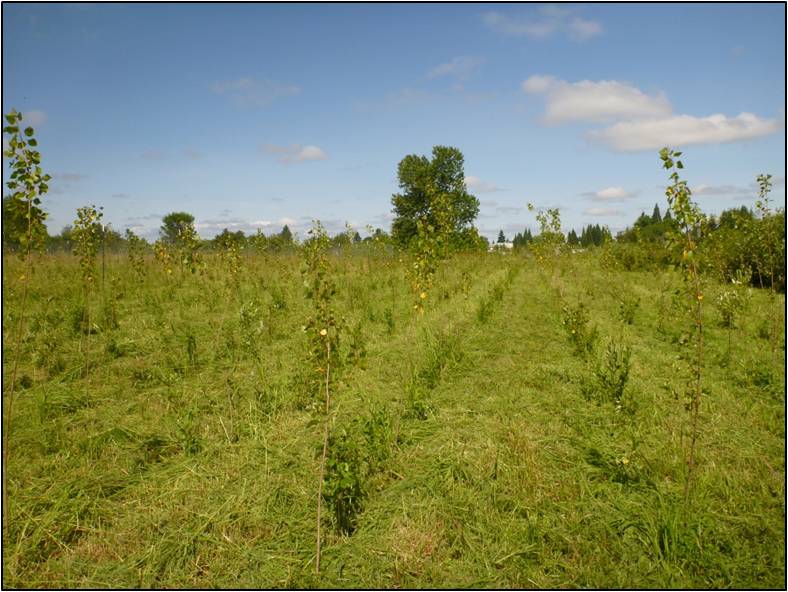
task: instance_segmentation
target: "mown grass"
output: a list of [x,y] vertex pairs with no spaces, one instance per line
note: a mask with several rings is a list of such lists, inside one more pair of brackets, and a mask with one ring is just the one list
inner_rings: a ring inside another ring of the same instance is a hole
[[[761,336],[769,299],[759,291],[737,327],[729,359],[726,333],[712,304],[717,285],[709,285],[706,301],[706,356],[696,483],[688,500],[684,496],[688,417],[673,391],[681,386],[682,362],[677,360],[683,320],[669,293],[680,284],[673,272],[624,272],[604,268],[594,253],[566,258],[554,272],[540,270],[530,258],[510,255],[459,256],[442,267],[423,319],[414,315],[403,264],[392,257],[350,254],[335,258],[340,310],[357,329],[367,353],[363,367],[350,368],[333,390],[332,434],[345,430],[374,451],[364,473],[364,496],[352,536],[339,534],[328,513],[320,576],[314,575],[314,531],[322,424],[315,401],[306,395],[302,323],[307,313],[296,256],[249,257],[237,286],[217,261],[208,260],[206,275],[162,274],[151,261],[141,282],[122,258],[110,259],[102,297],[93,298],[95,327],[82,328],[78,270],[71,258],[50,256],[39,261],[31,290],[20,371],[25,386],[15,404],[10,443],[10,530],[4,541],[3,585],[27,587],[494,587],[784,588],[785,584],[785,366],[769,368],[769,343]],[[612,338],[632,348],[628,392],[635,405],[630,415],[583,395],[593,360]],[[576,354],[562,327],[562,307],[583,303],[600,336],[596,352],[587,356]],[[4,264],[4,380],[15,354],[9,337],[18,311],[13,259]],[[362,435],[375,417],[391,420],[370,446]],[[620,319],[621,301],[640,298],[630,325]],[[85,342],[91,350],[90,376],[83,373]]]

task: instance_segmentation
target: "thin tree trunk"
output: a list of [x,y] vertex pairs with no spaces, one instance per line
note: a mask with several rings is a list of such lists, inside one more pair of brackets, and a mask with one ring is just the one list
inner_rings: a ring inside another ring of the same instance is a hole
[[319,484],[317,514],[316,557],[316,573],[320,574],[321,544],[321,526],[322,504],[322,494],[325,470],[325,466],[327,457],[329,436],[329,417],[330,399],[329,386],[330,364],[330,341],[327,341],[326,377],[325,386],[326,397],[325,400],[325,422],[324,427],[323,450],[321,460]]
[[[12,416],[12,409],[14,398],[18,372],[19,360],[21,356],[20,348],[28,288],[29,277],[25,277],[23,288],[22,301],[15,339],[15,357],[8,397],[8,405],[5,420],[3,426],[3,451],[2,474],[3,504],[3,530],[6,536],[9,516],[7,472],[10,451],[9,444]],[[29,269],[25,269],[26,275],[29,275]]]
[[694,377],[695,381],[692,404],[691,434],[690,451],[688,461],[688,471],[687,480],[685,484],[685,499],[689,494],[695,466],[695,456],[699,410],[702,390],[701,380],[702,374],[703,348],[703,341],[701,307],[701,300],[702,296],[697,267],[693,264],[691,270],[695,286],[695,322],[697,334],[696,355],[696,359]]
[[20,348],[22,331],[28,291],[28,285],[32,271],[30,260],[32,237],[32,200],[28,199],[27,207],[27,229],[25,251],[25,265],[23,269],[24,278],[22,300],[20,310],[20,314],[15,341],[15,358],[8,398],[8,409],[3,428],[2,492],[3,496],[2,512],[3,518],[3,534],[7,535],[9,511],[8,498],[8,476],[7,469],[9,457],[9,440],[12,412],[19,361],[21,354]]

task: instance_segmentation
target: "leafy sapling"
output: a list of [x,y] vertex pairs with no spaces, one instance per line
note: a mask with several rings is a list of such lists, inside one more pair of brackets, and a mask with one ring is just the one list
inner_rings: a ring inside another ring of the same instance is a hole
[[6,535],[9,514],[7,480],[7,472],[12,411],[21,351],[21,338],[23,330],[27,303],[29,281],[33,271],[31,253],[42,248],[47,234],[44,222],[47,216],[41,207],[41,199],[47,192],[51,176],[43,173],[40,163],[41,159],[40,153],[36,150],[37,144],[32,126],[22,129],[23,116],[15,110],[5,115],[6,125],[2,131],[10,136],[3,154],[11,171],[6,186],[11,192],[7,206],[14,217],[21,222],[19,232],[11,238],[20,246],[18,253],[23,265],[22,270],[18,279],[22,286],[20,313],[18,318],[15,339],[15,357],[10,381],[3,383],[8,385],[6,415],[3,427],[3,461],[2,466],[3,510],[3,528]]
[[[770,359],[770,373],[774,373],[779,325],[775,317],[775,308],[777,276],[782,273],[784,278],[785,235],[775,223],[777,221],[771,208],[769,195],[772,187],[771,174],[761,174],[756,178],[759,189],[759,197],[755,204],[761,219],[761,230],[755,238],[759,247],[759,254],[757,264],[757,271],[761,288],[764,284],[764,280],[768,277],[769,287],[769,338],[771,354]],[[781,248],[777,247],[781,241]]]
[[307,336],[307,363],[309,367],[307,382],[310,388],[310,394],[324,392],[324,422],[323,445],[320,465],[317,504],[316,541],[316,573],[320,572],[321,547],[322,543],[321,531],[323,492],[329,448],[330,434],[330,396],[332,369],[337,369],[339,362],[340,331],[344,326],[344,320],[334,312],[333,302],[336,291],[328,259],[329,238],[320,221],[316,221],[309,232],[310,238],[304,243],[302,271],[306,296],[312,303],[312,312],[303,328]]
[[146,274],[145,257],[145,242],[130,229],[126,229],[125,234],[128,247],[128,259],[138,281],[142,282]]
[[83,284],[84,310],[84,325],[86,334],[85,341],[85,365],[84,372],[85,376],[89,377],[89,335],[93,330],[90,312],[91,308],[91,295],[97,279],[96,258],[102,234],[101,220],[103,216],[102,208],[97,209],[95,205],[81,207],[77,209],[77,217],[73,224],[74,252],[79,258],[81,272]]
[[560,209],[556,208],[549,208],[545,211],[536,207],[531,203],[527,203],[528,212],[535,212],[536,218],[540,228],[540,234],[531,242],[531,248],[540,266],[545,266],[549,271],[549,279],[561,294],[561,286],[555,284],[556,261],[560,254],[564,245],[564,236],[561,229]]
[[660,152],[663,168],[671,171],[669,178],[671,183],[666,189],[666,195],[670,209],[679,229],[670,236],[671,244],[682,246],[682,255],[679,265],[683,273],[684,286],[691,310],[692,319],[687,338],[683,341],[693,352],[689,362],[691,375],[687,384],[686,405],[691,417],[690,438],[690,448],[687,460],[687,479],[685,485],[685,496],[689,496],[695,465],[696,445],[698,437],[698,421],[702,391],[702,373],[704,349],[702,307],[703,296],[700,272],[698,264],[698,236],[704,217],[698,206],[691,198],[691,191],[686,181],[680,178],[678,171],[684,168],[682,161],[678,160],[682,153],[665,147]]

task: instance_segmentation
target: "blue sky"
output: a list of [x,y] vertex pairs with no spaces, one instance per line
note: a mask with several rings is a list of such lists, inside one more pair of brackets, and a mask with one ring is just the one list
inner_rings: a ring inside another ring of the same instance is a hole
[[362,231],[366,224],[389,229],[398,162],[407,154],[428,154],[435,144],[456,146],[464,153],[467,184],[483,205],[476,225],[490,238],[537,226],[524,204],[561,208],[565,229],[594,222],[619,230],[659,202],[664,212],[665,172],[661,170],[657,150],[664,143],[685,150],[686,176],[705,212],[753,204],[755,177],[764,171],[775,175],[774,201],[785,204],[785,4],[547,4],[375,5],[3,4],[3,110],[18,109],[36,129],[44,168],[55,177],[45,202],[51,233],[72,222],[77,207],[91,203],[104,206],[105,219],[120,231],[128,227],[155,239],[162,214],[183,209],[195,215],[199,234],[209,238],[222,229],[277,232],[285,222],[302,236],[314,217],[322,220],[333,234],[348,222]]

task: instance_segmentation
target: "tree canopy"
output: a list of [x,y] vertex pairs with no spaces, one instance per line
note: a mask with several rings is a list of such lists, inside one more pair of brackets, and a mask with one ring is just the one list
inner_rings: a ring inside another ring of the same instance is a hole
[[185,229],[194,224],[194,216],[186,212],[171,212],[163,217],[160,232],[161,237],[163,241],[170,244],[174,244],[178,243],[182,234]]
[[[392,195],[392,202],[395,218],[392,224],[392,237],[395,243],[406,248],[417,233],[417,220],[422,219],[429,225],[437,226],[440,216],[436,216],[435,202],[448,202],[450,210],[451,227],[450,234],[454,243],[466,243],[467,235],[472,232],[472,224],[479,212],[479,200],[468,192],[465,184],[464,157],[456,147],[435,146],[432,151],[432,159],[412,154],[403,158],[398,167],[398,177],[401,193]],[[436,200],[437,195],[447,196],[447,200]]]

